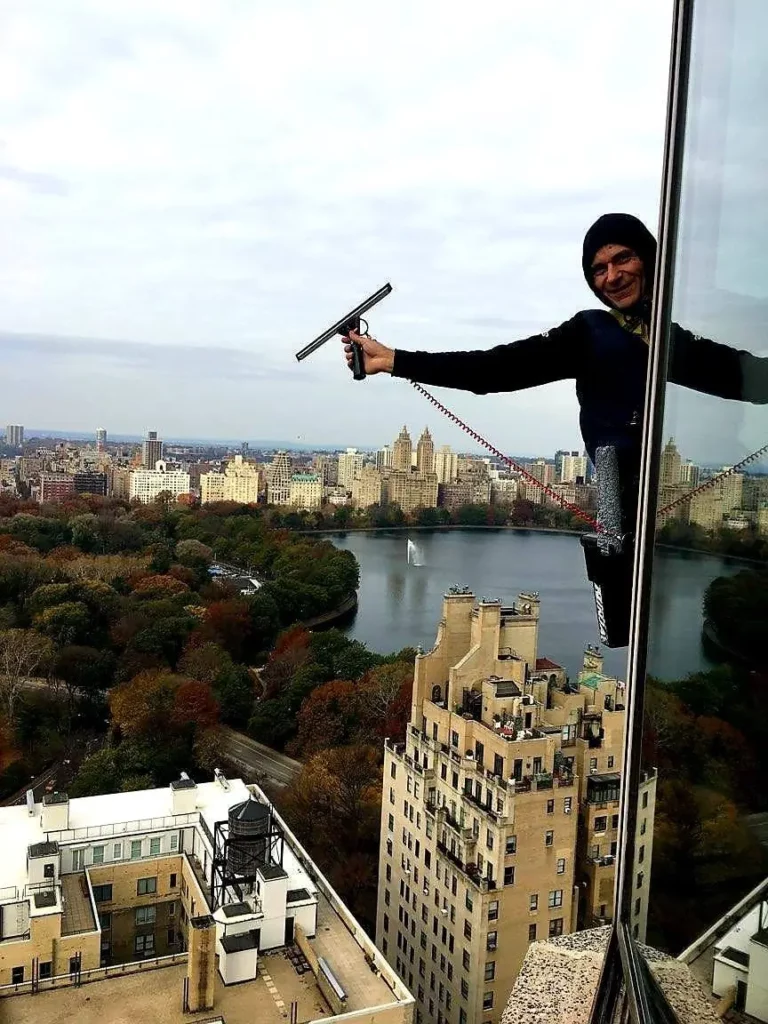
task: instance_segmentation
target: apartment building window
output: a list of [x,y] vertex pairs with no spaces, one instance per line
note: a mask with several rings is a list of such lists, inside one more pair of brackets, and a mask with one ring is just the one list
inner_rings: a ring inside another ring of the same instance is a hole
[[595,833],[601,833],[607,830],[607,815],[602,815],[600,816],[596,816],[594,822],[594,829]]
[[459,1024],[467,1024],[467,1014],[466,1010],[462,1007],[460,1007],[459,1012]]
[[485,991],[483,997],[483,1009],[486,1010],[492,1009],[494,1004],[494,993],[491,991]]
[[529,896],[529,911],[538,911],[538,894],[534,893]]
[[591,858],[596,861],[600,855],[600,844],[593,844],[591,848]]
[[407,792],[410,793],[412,792],[412,780],[409,774],[406,777],[406,784]]
[[553,814],[555,810],[555,803],[554,799],[548,799],[546,806],[546,814]]
[[465,938],[471,939],[472,935],[472,931],[471,924],[466,918],[464,922],[463,933]]
[[516,849],[517,839],[516,835],[510,835],[506,837],[506,854],[512,854],[516,853]]
[[170,835],[170,851],[177,851],[179,842],[179,835],[176,831]]
[[497,947],[497,931],[488,931],[487,936],[486,949],[489,951],[495,951]]
[[642,899],[638,898],[635,900],[634,911],[635,916],[639,915],[641,911],[641,900]]
[[108,902],[112,900],[112,884],[106,884],[102,885],[94,885],[93,888],[94,902]]
[[425,970],[426,966],[424,960],[420,958],[419,963],[419,973],[420,977],[425,978]]
[[150,856],[156,856],[160,854],[161,846],[161,841],[160,837],[154,837],[150,839]]
[[537,927],[536,923],[528,925],[528,941],[535,941],[537,937]]
[[396,764],[393,760],[390,765],[390,775],[392,779],[396,778],[396,774],[397,768]]
[[467,889],[465,895],[465,905],[467,910],[472,911],[473,909],[473,901],[469,889]]
[[551,919],[549,925],[549,937],[555,937],[563,934],[563,918]]
[[389,792],[389,801],[391,805],[395,805],[396,800],[395,799],[395,793],[394,788],[390,787]]
[[451,962],[447,963],[446,973],[449,980],[452,980],[453,976],[453,966]]
[[515,866],[508,866],[504,868],[504,886],[513,885],[515,880]]
[[24,979],[24,967],[22,966],[12,967],[11,979],[11,983],[15,985],[23,983]]
[[394,818],[391,812],[388,816],[388,829],[391,833],[392,832],[394,831]]
[[451,935],[449,935],[448,947],[451,954],[454,950],[454,937],[452,933]]
[[39,978],[42,980],[50,979],[52,976],[52,964],[51,960],[46,962],[41,962],[39,965]]
[[557,864],[556,873],[560,874],[565,873],[566,867],[566,862],[565,858],[557,858]]
[[384,931],[389,931],[389,917],[387,913],[386,912],[383,916],[383,925]]
[[470,971],[470,966],[471,960],[469,951],[464,948],[462,955],[462,963],[464,971]]
[[570,814],[572,810],[572,797],[564,797],[564,813]]
[[137,956],[148,956],[153,954],[155,949],[154,938],[154,933],[150,932],[149,933],[136,935],[134,939],[134,951]]
[[443,781],[447,780],[447,766],[444,762],[441,765],[441,778]]
[[146,878],[141,878],[137,880],[137,895],[141,896],[142,895],[155,894],[157,891],[157,877],[148,877]]
[[113,845],[113,859],[118,860],[122,859],[123,853],[123,846],[122,842],[115,842]]
[[475,741],[475,758],[477,763],[482,766],[484,762],[484,744],[479,741]]
[[615,759],[614,760],[614,755],[609,755],[607,759],[607,768],[610,769],[614,767]]
[[420,786],[419,782],[416,780],[414,782],[414,795],[417,799],[418,798],[420,794]]
[[142,852],[142,840],[135,840],[131,842],[130,855],[130,859],[137,859],[141,858]]
[[167,906],[168,917],[172,918],[176,916],[176,901],[170,901]]
[[494,838],[493,833],[491,829],[487,829],[486,843],[487,849],[492,850],[494,843]]
[[111,920],[112,916],[110,912],[101,912],[98,914],[99,922],[102,932],[111,930]]
[[467,999],[469,992],[469,987],[468,983],[466,979],[462,979],[461,982],[460,989],[462,998]]
[[597,771],[598,761],[597,757],[592,757],[589,762],[590,770],[593,771]]
[[156,920],[156,907],[153,905],[149,906],[137,907],[135,911],[135,921],[136,925],[143,925],[154,924]]
[[445,997],[445,1001],[446,1009],[450,1011],[452,1004],[452,996],[450,992],[446,989]]
[[612,823],[611,825],[612,829],[617,829],[619,826],[619,815],[615,813],[612,817]]
[[452,775],[452,785],[454,789],[458,789],[459,785],[459,776],[457,772],[453,770]]
[[484,979],[487,983],[488,982],[495,980],[495,961],[485,962]]
[[85,850],[82,848],[78,848],[72,850],[72,867],[73,871],[79,871],[83,869],[84,865],[84,856]]
[[545,833],[545,846],[550,848],[553,844],[554,840],[554,830],[547,830]]
[[548,903],[549,908],[561,907],[563,903],[563,890],[553,890],[549,892]]
[[499,909],[499,900],[491,900],[488,905],[488,921],[494,921],[498,919]]

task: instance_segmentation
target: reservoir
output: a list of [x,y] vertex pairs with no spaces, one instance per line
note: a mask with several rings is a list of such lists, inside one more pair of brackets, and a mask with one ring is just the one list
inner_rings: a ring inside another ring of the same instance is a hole
[[[434,644],[443,594],[453,585],[468,586],[479,598],[500,598],[507,605],[522,591],[537,591],[542,599],[538,654],[564,666],[572,676],[578,671],[585,644],[598,644],[592,588],[585,575],[581,545],[577,536],[524,530],[443,530],[350,532],[330,535],[334,545],[354,553],[360,565],[359,607],[355,617],[346,628],[347,634],[382,654],[420,644],[426,651]],[[731,559],[671,549],[658,549],[654,573],[654,596],[649,671],[661,679],[674,679],[712,667],[701,648],[702,602],[705,589],[714,577],[732,575],[744,567]],[[604,650],[606,673],[626,676],[626,649]]]

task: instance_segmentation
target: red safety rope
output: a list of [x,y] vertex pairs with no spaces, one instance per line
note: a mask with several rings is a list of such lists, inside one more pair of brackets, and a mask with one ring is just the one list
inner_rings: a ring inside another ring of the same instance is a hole
[[[543,491],[564,509],[587,523],[600,533],[606,532],[599,522],[578,506],[569,502],[551,487],[536,478],[521,465],[500,451],[444,405],[420,384],[414,381],[409,383],[436,408],[478,443],[507,465]],[[657,518],[691,499],[699,493],[713,486],[721,480],[737,472],[743,467],[756,460],[762,455],[768,452],[768,443],[761,447],[728,469],[710,478],[700,485],[658,510]]]

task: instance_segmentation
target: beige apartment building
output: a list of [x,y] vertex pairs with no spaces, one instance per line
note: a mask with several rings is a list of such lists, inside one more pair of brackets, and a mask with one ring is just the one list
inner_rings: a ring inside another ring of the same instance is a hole
[[321,478],[318,474],[310,473],[300,473],[292,475],[289,496],[289,503],[293,508],[309,510],[321,508],[323,495],[323,487]]
[[182,1023],[186,1014],[207,1011],[207,1020],[224,1019],[230,1024],[248,1024],[255,1019],[275,1024],[290,1016],[302,1021],[343,1019],[364,1024],[411,1024],[413,998],[339,899],[261,790],[215,771],[215,781],[197,784],[185,776],[165,788],[68,800],[65,794],[50,794],[42,803],[0,808],[4,852],[0,864],[0,1016],[8,1024],[73,1020],[87,1024],[113,1019],[116,1006],[121,1020],[159,1020]]
[[258,500],[260,477],[258,469],[254,464],[245,460],[242,455],[237,454],[227,464],[223,473],[208,472],[200,475],[201,504],[219,501],[228,501],[246,504],[256,504]]
[[386,502],[390,504],[397,503],[406,515],[412,513],[420,507],[437,507],[438,495],[438,486],[436,474],[421,475],[415,472],[394,470],[383,480],[383,496]]
[[[416,1022],[498,1022],[530,942],[611,920],[624,717],[624,684],[603,674],[600,652],[589,648],[577,680],[569,682],[563,669],[538,655],[539,597],[524,593],[510,608],[497,601],[477,601],[472,593],[454,587],[445,597],[434,648],[416,657],[411,716],[405,744],[386,743],[383,787],[377,943],[416,998]],[[648,838],[639,856],[632,930],[642,941],[645,933],[656,779],[651,773],[642,785],[638,831]]]
[[713,530],[724,525],[725,517],[741,507],[743,475],[739,473],[733,473],[715,482],[691,497],[689,504],[689,521],[699,525],[708,530]]
[[382,501],[382,473],[372,465],[365,465],[357,478],[353,480],[351,489],[352,503],[356,508],[365,509],[373,505],[380,505]]

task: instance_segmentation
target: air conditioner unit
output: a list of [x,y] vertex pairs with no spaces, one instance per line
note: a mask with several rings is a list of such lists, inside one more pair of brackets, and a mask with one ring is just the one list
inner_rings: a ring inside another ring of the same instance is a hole
[[569,814],[571,813],[571,807],[565,807],[564,809],[564,813]]
[[405,871],[406,876],[410,877],[411,873],[411,870],[407,868]]
[[446,908],[442,908],[441,913],[443,916],[447,916],[448,914],[448,909]]
[[593,768],[590,768],[590,774],[596,774],[598,771],[599,770],[595,767],[591,767]]
[[423,895],[429,895],[429,890],[428,886],[425,885],[423,889]]

